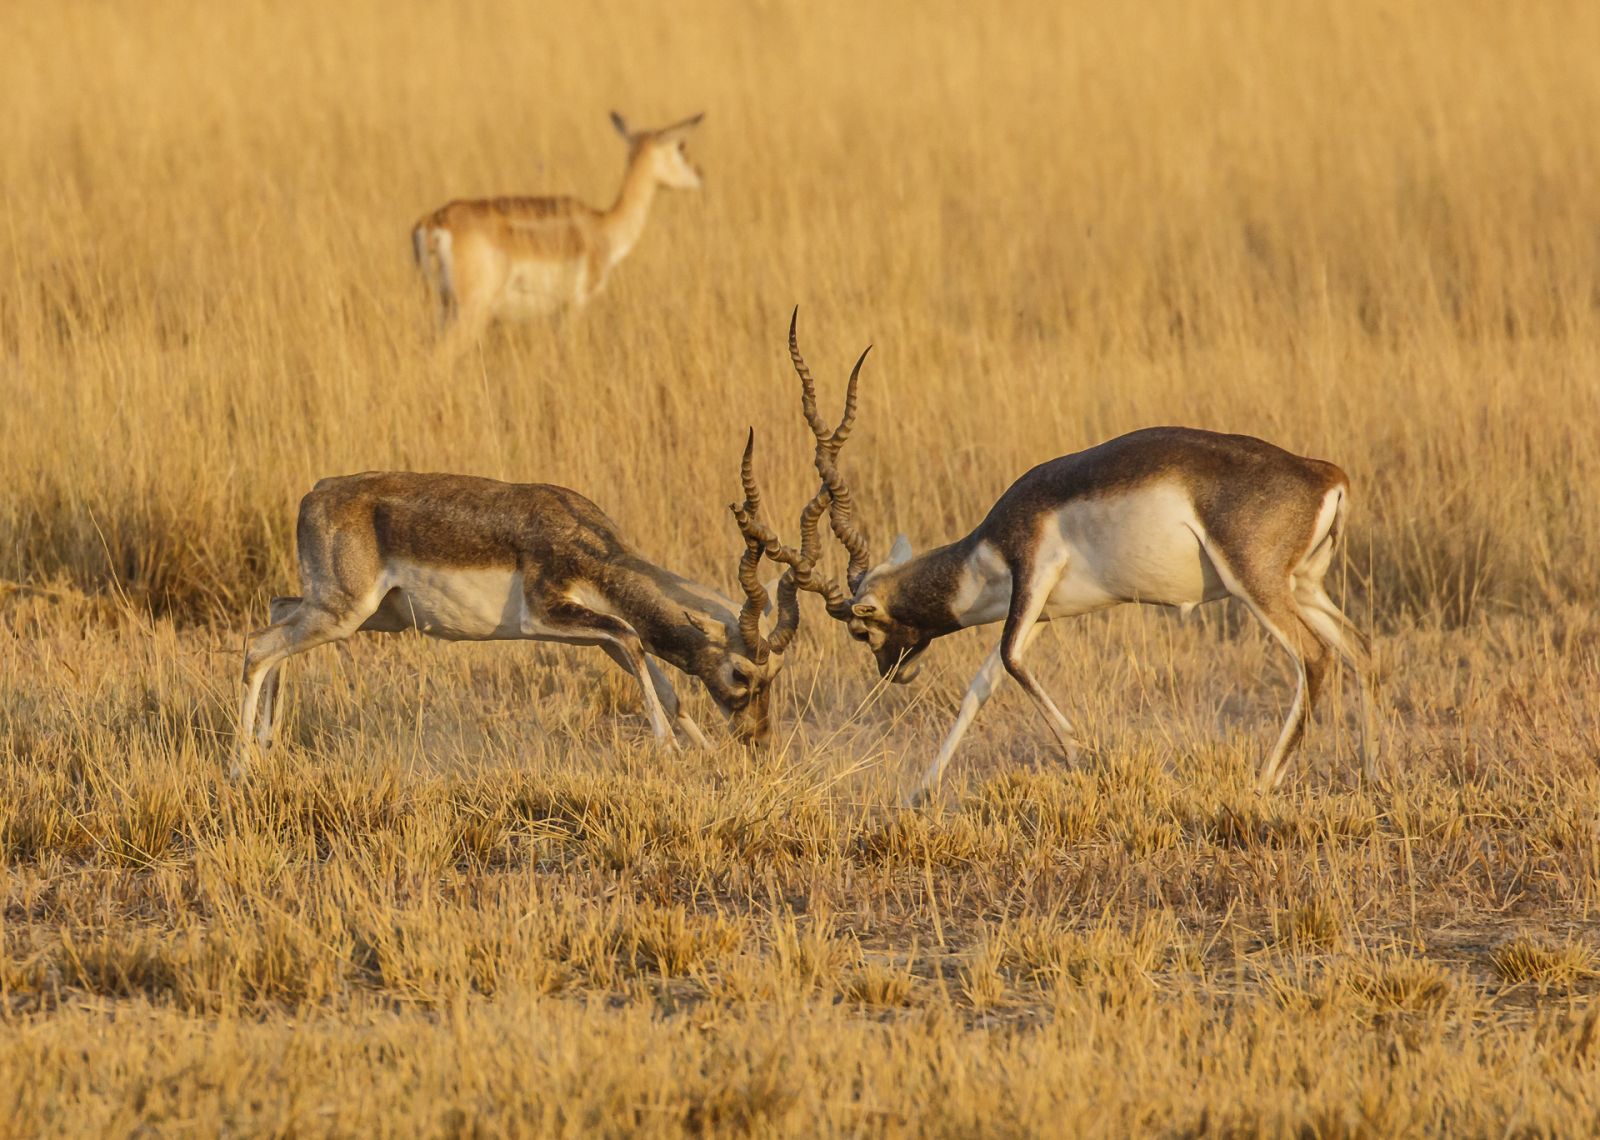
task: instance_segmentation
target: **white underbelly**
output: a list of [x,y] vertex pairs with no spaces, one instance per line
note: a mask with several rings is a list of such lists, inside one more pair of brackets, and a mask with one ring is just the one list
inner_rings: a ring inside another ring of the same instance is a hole
[[525,260],[512,265],[495,307],[496,316],[504,320],[524,320],[548,315],[575,300],[583,268],[581,261]]
[[1198,537],[1204,532],[1186,493],[1179,486],[1146,488],[1120,496],[1076,501],[1058,512],[1050,540],[1061,544],[1066,554],[1066,569],[1050,596],[1047,611],[1051,616],[1068,616],[1127,602],[1187,607],[1226,596],[1226,591]]
[[384,615],[402,628],[414,628],[428,636],[450,640],[518,639],[527,636],[529,626],[521,573],[513,569],[447,569],[415,565],[393,566],[385,579],[389,591],[382,605]]

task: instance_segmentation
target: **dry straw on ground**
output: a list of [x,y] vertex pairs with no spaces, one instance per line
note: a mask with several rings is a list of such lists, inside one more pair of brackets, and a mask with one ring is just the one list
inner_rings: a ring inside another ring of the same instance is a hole
[[[1600,470],[1597,7],[1587,4],[1183,3],[604,5],[21,3],[2,10],[0,322],[0,1133],[593,1133],[1586,1134],[1600,1127],[1595,959],[1600,888],[1600,619],[1594,612]],[[952,637],[912,689],[875,691],[867,661],[812,612],[779,691],[785,736],[772,754],[666,755],[651,747],[633,693],[600,657],[552,648],[368,641],[294,662],[283,746],[244,787],[223,785],[242,632],[292,579],[293,505],[318,475],[393,465],[570,483],[599,500],[647,552],[729,587],[739,541],[726,514],[745,424],[759,425],[770,500],[798,506],[810,487],[781,333],[792,303],[826,384],[874,340],[850,469],[875,540],[904,528],[919,547],[961,533],[1025,466],[1139,425],[1168,422],[1251,432],[1345,465],[1357,488],[1348,562],[1335,588],[1376,641],[1383,677],[1384,781],[1357,784],[1348,693],[1335,692],[1284,794],[1257,799],[1246,778],[1289,696],[1282,662],[1249,622],[1132,611],[1070,623],[1039,642],[1042,677],[1097,744],[1091,762],[1065,770],[1028,705],[1009,692],[987,707],[934,811],[896,814],[892,792],[934,745],[987,638]],[[454,195],[549,191],[606,199],[623,157],[604,117],[614,105],[642,123],[708,111],[693,148],[709,186],[662,200],[638,251],[581,318],[501,333],[454,369],[433,367],[406,235],[413,217]]]

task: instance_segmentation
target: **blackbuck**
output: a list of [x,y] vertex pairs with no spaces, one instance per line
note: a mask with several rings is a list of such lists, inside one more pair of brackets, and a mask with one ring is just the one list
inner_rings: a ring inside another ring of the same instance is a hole
[[618,196],[608,209],[596,209],[569,197],[502,197],[478,200],[455,200],[420,219],[412,229],[414,257],[437,300],[445,334],[442,349],[452,356],[479,338],[492,320],[522,320],[586,304],[604,285],[612,269],[634,248],[642,233],[658,188],[698,189],[703,177],[686,155],[686,142],[702,114],[663,128],[632,130],[620,115],[612,111],[612,123],[628,145],[627,163]]
[[[854,421],[862,356],[849,376],[844,417],[831,431],[818,414],[815,383],[799,351],[793,319],[788,348],[801,384],[803,413],[813,433],[822,505],[802,515],[801,551],[788,553],[798,587],[822,595],[828,612],[873,652],[881,676],[900,683],[912,680],[931,641],[964,628],[1004,621],[999,643],[972,679],[954,724],[911,797],[919,800],[938,783],[963,736],[1005,670],[1039,709],[1069,760],[1078,751],[1071,724],[1025,664],[1026,650],[1043,622],[1133,602],[1179,608],[1186,616],[1197,605],[1233,596],[1243,603],[1293,660],[1298,686],[1283,729],[1257,772],[1261,789],[1281,783],[1334,654],[1351,666],[1361,688],[1364,770],[1373,775],[1377,754],[1365,639],[1331,599],[1324,583],[1343,529],[1349,494],[1348,477],[1332,463],[1293,454],[1257,438],[1178,427],[1145,428],[1040,465],[1018,478],[968,536],[916,557],[902,534],[884,561],[874,565],[837,457]],[[823,512],[849,557],[845,584],[817,573],[817,527]]]
[[[269,626],[250,634],[245,651],[240,737],[232,774],[242,775],[251,730],[264,748],[271,740],[280,666],[287,657],[364,632],[392,633],[413,630],[445,640],[534,640],[598,647],[637,680],[654,737],[674,748],[673,723],[694,744],[705,747],[705,737],[683,708],[655,657],[700,680],[740,740],[763,743],[771,736],[770,689],[800,619],[794,574],[787,570],[776,586],[777,611],[770,631],[762,632],[769,594],[757,577],[765,546],[753,491],[737,514],[746,545],[737,570],[744,603],[653,564],[633,549],[597,505],[574,491],[549,484],[511,484],[467,475],[371,472],[320,480],[302,500],[296,529],[301,596],[272,599]],[[744,470],[750,487],[748,447]]]

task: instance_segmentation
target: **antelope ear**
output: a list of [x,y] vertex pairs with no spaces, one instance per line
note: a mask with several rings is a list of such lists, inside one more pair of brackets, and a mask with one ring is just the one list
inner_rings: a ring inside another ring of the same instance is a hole
[[612,110],[610,113],[610,118],[614,127],[623,138],[631,140],[631,134],[623,117],[619,112]]
[[704,116],[704,111],[660,130],[659,136],[668,141],[676,142],[686,138],[691,131],[700,123]]
[[913,556],[913,551],[909,538],[902,533],[897,535],[892,545],[888,558],[889,565],[898,566],[908,562]]
[[730,651],[728,655],[728,666],[734,681],[739,684],[747,686],[762,675],[763,667],[747,656]]
[[719,648],[725,647],[728,642],[726,627],[720,622],[706,615],[684,610],[684,617],[690,624],[704,634],[712,645]]
[[851,612],[857,618],[865,620],[882,618],[886,616],[876,602],[870,599],[852,605]]

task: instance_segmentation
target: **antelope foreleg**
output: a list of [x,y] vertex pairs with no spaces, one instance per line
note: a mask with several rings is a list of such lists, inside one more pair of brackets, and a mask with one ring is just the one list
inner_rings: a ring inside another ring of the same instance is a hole
[[999,648],[1001,659],[1007,671],[1028,694],[1042,714],[1069,762],[1077,760],[1078,748],[1071,724],[1024,663],[1023,656],[1036,633],[1051,590],[1065,567],[1056,567],[1048,572],[1036,572],[1026,579],[1014,573],[1013,597]]
[[[1002,646],[997,644],[973,677],[963,697],[956,720],[944,739],[937,755],[925,771],[921,779],[905,799],[906,806],[919,806],[939,783],[958,746],[979,711],[992,695],[1003,673]],[[1035,623],[1024,633],[1025,645],[1036,636],[1041,623]]]

